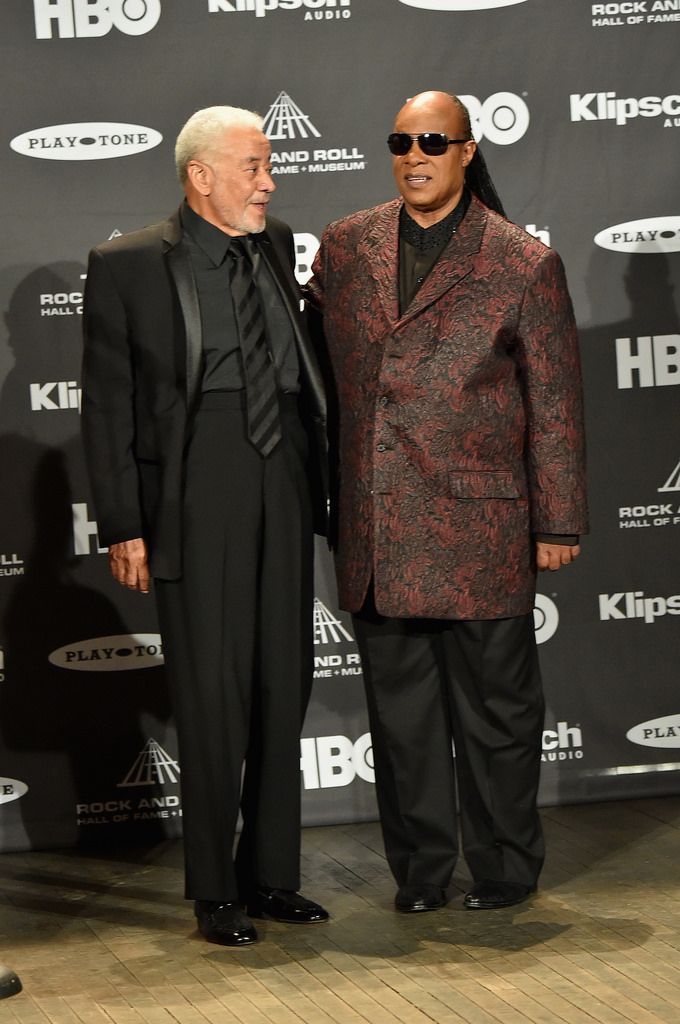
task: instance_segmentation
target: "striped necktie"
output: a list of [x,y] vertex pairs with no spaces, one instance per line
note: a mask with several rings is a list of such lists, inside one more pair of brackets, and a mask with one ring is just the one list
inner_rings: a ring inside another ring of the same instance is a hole
[[240,342],[246,388],[248,437],[264,458],[268,456],[282,437],[275,366],[267,343],[264,319],[255,282],[260,256],[252,240],[248,237],[233,237],[230,244],[229,253],[232,258],[230,269],[230,283]]

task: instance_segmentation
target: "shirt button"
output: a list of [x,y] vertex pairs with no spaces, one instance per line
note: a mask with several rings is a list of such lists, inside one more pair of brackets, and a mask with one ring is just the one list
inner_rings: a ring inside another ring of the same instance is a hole
[[383,444],[378,444],[377,447],[377,451],[379,452],[383,452],[387,450],[385,445]]
[[422,284],[424,280],[424,278],[423,276],[419,276],[417,279],[417,283],[420,284]]

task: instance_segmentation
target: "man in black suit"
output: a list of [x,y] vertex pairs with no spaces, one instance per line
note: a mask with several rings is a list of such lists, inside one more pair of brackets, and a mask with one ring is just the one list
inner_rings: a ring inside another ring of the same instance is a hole
[[[238,108],[212,107],[195,113],[178,135],[175,156],[186,199],[169,220],[100,245],[90,255],[84,310],[83,431],[100,533],[117,581],[146,594],[153,576],[169,681],[176,718],[181,762],[187,898],[194,899],[199,928],[207,940],[236,947],[258,938],[247,914],[291,922],[323,922],[327,911],[299,895],[300,808],[299,737],[312,679],[312,524],[325,521],[325,406],[320,375],[300,315],[292,235],[288,226],[266,215],[272,191],[270,149],[259,115]],[[231,855],[240,803],[244,823],[235,859]]]

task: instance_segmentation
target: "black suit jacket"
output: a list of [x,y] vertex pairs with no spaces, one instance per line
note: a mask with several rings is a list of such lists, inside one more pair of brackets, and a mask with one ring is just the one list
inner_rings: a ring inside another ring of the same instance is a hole
[[[179,211],[163,222],[125,235],[96,247],[90,254],[84,300],[83,435],[101,542],[106,545],[143,536],[149,545],[151,573],[156,577],[172,579],[181,575],[181,519],[184,451],[188,424],[200,392],[203,358],[199,302],[190,262],[183,240]],[[294,253],[292,233],[285,223],[268,217],[265,232],[259,236],[262,254],[278,286],[295,331],[302,383],[301,406],[312,444],[310,464],[318,531],[323,532],[326,506],[325,403],[322,380],[299,307],[299,293],[293,273]]]

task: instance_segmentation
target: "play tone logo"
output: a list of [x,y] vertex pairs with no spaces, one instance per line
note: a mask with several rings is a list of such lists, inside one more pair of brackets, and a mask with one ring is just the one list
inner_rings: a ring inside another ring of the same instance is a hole
[[12,139],[10,143],[11,149],[22,155],[42,159],[66,161],[84,161],[103,159],[111,159],[138,154],[158,146],[163,138],[159,131],[139,125],[112,122],[68,123],[28,131]]
[[27,793],[29,788],[25,782],[16,779],[0,777],[0,805],[9,803],[19,799]]
[[680,251],[680,215],[669,215],[657,217],[645,218],[608,227],[598,232],[594,237],[595,244],[604,249],[622,253],[667,253]]
[[680,715],[675,714],[647,721],[634,726],[626,732],[626,737],[630,742],[647,747],[662,748],[680,748]]
[[65,645],[52,652],[48,657],[48,661],[55,666],[69,670],[103,672],[152,668],[163,664],[162,642],[159,634],[151,633],[115,635],[84,640]]

